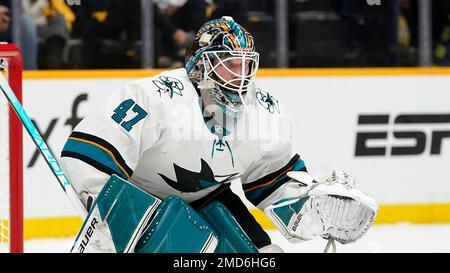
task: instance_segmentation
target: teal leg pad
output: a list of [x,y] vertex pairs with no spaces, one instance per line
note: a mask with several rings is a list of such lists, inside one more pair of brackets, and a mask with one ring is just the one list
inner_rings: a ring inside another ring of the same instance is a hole
[[218,245],[215,252],[218,253],[258,253],[259,251],[242,229],[228,209],[220,202],[215,201],[209,204],[199,211],[200,214],[215,230],[219,237]]
[[72,252],[115,252],[120,253],[132,251],[142,233],[161,202],[161,200],[151,195],[125,180],[113,174],[107,182],[97,197],[76,239]]
[[217,245],[217,236],[214,231],[206,221],[188,204],[180,198],[175,196],[168,196],[158,208],[155,216],[137,244],[135,248],[135,252],[140,253],[209,253],[214,252]]

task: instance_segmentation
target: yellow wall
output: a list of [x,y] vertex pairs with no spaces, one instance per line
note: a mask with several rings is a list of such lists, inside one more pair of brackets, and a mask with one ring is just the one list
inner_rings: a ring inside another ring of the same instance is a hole
[[[450,222],[450,204],[413,204],[409,205],[384,205],[380,206],[379,213],[374,224],[391,224],[399,222],[406,222],[418,224],[441,223],[446,223]],[[64,237],[75,236],[82,225],[81,219],[77,217],[64,217],[59,218],[31,219],[26,219],[24,225],[24,239],[56,237]],[[274,229],[274,226],[261,210],[250,210],[259,223],[267,230]]]
[[[340,68],[326,69],[259,69],[257,75],[259,77],[293,77],[330,76],[378,76],[401,75],[450,75],[450,68],[438,68],[430,67],[428,68],[350,68],[344,69]],[[47,79],[70,78],[139,78],[153,76],[165,70],[159,69],[138,69],[134,70],[64,70],[42,71],[24,71],[24,79]]]

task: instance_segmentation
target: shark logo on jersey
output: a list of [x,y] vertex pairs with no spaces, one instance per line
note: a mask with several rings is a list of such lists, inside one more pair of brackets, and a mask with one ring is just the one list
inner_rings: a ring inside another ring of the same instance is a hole
[[182,192],[194,192],[223,183],[232,181],[237,178],[239,174],[235,173],[227,175],[214,175],[214,174],[210,166],[201,158],[201,168],[200,172],[196,172],[185,169],[175,164],[174,163],[174,168],[176,176],[177,181],[173,181],[161,173],[157,173],[163,178],[163,180],[167,183],[172,187]]
[[259,103],[272,114],[276,111],[275,110],[279,113],[280,113],[278,102],[275,98],[268,93],[258,89],[258,92],[256,93],[256,97]]
[[158,88],[157,92],[158,92],[161,97],[163,92],[164,93],[168,93],[170,98],[173,98],[174,94],[178,95],[183,96],[182,92],[181,92],[184,88],[182,82],[175,78],[164,76],[159,76],[159,80],[153,80],[153,82]]

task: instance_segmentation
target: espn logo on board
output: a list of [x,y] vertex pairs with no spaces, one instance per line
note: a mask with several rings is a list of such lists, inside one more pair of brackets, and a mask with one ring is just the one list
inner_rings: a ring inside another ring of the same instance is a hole
[[[395,156],[419,155],[423,154],[436,155],[440,155],[445,151],[443,147],[447,140],[450,149],[450,114],[400,114],[392,117],[388,114],[383,114],[367,115],[363,114],[358,116],[358,131],[356,136],[355,157],[370,156],[384,156],[388,155]],[[446,149],[447,153],[450,150]]]

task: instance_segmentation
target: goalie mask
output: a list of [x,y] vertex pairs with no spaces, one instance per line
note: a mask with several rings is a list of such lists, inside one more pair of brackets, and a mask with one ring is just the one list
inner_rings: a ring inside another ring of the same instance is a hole
[[244,107],[250,100],[252,90],[251,86],[258,68],[259,58],[259,54],[255,51],[253,38],[243,27],[238,24],[230,17],[222,17],[222,18],[209,21],[202,26],[196,35],[194,40],[191,45],[187,48],[185,57],[187,73],[192,82],[201,90],[205,90],[217,105],[219,105],[225,113],[234,115],[242,111]]

